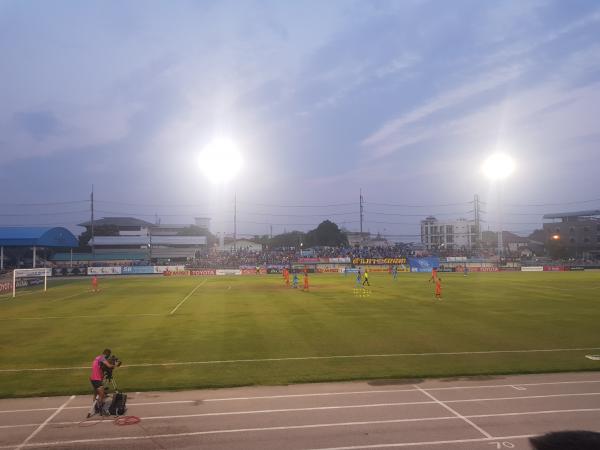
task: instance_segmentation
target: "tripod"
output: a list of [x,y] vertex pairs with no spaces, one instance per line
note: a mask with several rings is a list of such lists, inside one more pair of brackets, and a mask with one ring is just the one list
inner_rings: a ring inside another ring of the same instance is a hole
[[111,386],[116,393],[117,389],[117,385],[112,376],[112,373],[110,377],[105,374],[103,380],[103,384],[105,396],[101,401],[98,394],[96,394],[89,411],[87,415],[87,419],[95,415],[106,416],[110,415],[106,406],[108,404],[110,404],[106,401],[110,398],[109,391]]

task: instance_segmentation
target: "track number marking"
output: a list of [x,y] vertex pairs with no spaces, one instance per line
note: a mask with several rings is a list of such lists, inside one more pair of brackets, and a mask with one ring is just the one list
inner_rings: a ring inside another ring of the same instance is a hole
[[492,441],[494,442],[489,442],[490,445],[494,445],[496,449],[511,448],[515,448],[515,445],[512,443],[508,441],[501,441],[503,442],[496,441]]

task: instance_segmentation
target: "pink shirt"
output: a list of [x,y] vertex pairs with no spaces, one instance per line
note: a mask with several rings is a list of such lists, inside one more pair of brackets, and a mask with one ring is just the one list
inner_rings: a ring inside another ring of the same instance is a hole
[[102,364],[106,359],[104,355],[100,355],[94,359],[92,366],[92,370],[90,378],[90,380],[98,381],[102,381],[103,377]]

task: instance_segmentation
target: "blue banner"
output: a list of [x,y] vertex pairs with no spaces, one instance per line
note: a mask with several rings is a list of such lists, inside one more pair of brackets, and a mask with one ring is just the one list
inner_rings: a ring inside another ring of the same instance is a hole
[[154,266],[123,266],[122,269],[122,274],[153,274],[154,272]]
[[408,260],[410,267],[411,272],[431,272],[433,268],[439,268],[439,257],[427,257],[421,258],[413,257],[409,257]]

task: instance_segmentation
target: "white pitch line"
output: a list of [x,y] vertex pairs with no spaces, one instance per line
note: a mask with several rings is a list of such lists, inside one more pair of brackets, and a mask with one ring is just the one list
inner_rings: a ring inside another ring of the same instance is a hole
[[492,436],[484,430],[469,419],[465,417],[452,408],[447,405],[443,402],[439,400],[425,390],[415,385],[414,387],[424,394],[457,417],[461,419],[481,433],[487,438],[491,438]]
[[204,284],[207,282],[208,278],[199,283],[183,300],[169,313],[169,315],[173,315],[182,304],[199,288]]
[[30,440],[34,437],[56,416],[67,406],[69,402],[75,398],[75,395],[73,395],[68,399],[57,409],[37,428],[18,446],[14,450],[19,450],[26,446]]
[[[244,363],[267,362],[316,360],[341,359],[380,358],[407,357],[449,356],[480,355],[514,353],[535,353],[585,351],[592,350],[599,350],[600,347],[589,347],[587,348],[536,349],[526,350],[505,350],[483,351],[449,352],[413,353],[379,354],[345,355],[317,356],[293,357],[271,358],[244,359],[222,360],[191,361],[164,363],[144,363],[124,365],[120,368],[161,367],[193,365],[227,364],[232,363]],[[17,372],[38,371],[69,370],[82,369],[82,367],[66,367],[62,368],[34,368],[12,369],[0,369],[0,372]],[[139,314],[142,315],[164,315],[162,314]],[[101,316],[88,316],[91,317],[103,317]],[[8,319],[0,319],[1,320],[10,320]]]

